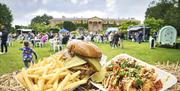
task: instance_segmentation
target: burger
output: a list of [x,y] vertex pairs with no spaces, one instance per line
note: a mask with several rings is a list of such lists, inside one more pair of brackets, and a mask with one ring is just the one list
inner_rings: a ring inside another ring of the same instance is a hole
[[68,53],[70,56],[71,57],[67,59],[64,63],[65,67],[69,68],[70,70],[75,72],[77,71],[81,71],[81,75],[80,73],[81,78],[93,76],[91,75],[95,74],[93,73],[100,72],[102,67],[101,68],[100,60],[102,56],[102,52],[100,50],[97,46],[90,42],[86,42],[81,40],[73,40],[69,42],[68,41],[67,48]]

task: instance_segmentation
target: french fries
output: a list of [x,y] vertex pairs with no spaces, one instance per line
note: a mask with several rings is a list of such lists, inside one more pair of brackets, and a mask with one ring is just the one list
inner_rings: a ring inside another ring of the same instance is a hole
[[81,71],[73,72],[69,70],[65,67],[64,66],[63,62],[64,62],[62,53],[61,55],[59,55],[56,54],[49,57],[42,60],[43,61],[37,61],[39,62],[35,64],[30,66],[27,70],[23,68],[20,73],[17,74],[16,77],[19,82],[25,87],[29,89],[31,91],[67,91],[72,90],[79,86],[79,85],[83,84],[87,82],[87,80],[81,78],[81,80],[79,74],[80,76]]
[[58,86],[57,91],[63,91],[63,89],[69,80],[71,75],[69,73]]
[[27,73],[23,67],[22,72],[22,74],[25,81],[27,85],[31,91],[34,91],[34,89],[32,81],[28,78]]
[[70,84],[65,86],[63,90],[68,91],[77,87],[82,84],[84,84],[88,81],[85,79],[83,80],[79,80],[81,81],[74,82]]

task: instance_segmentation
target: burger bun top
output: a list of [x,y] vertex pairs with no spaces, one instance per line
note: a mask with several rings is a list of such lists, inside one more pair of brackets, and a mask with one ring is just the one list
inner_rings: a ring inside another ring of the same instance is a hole
[[96,58],[100,58],[102,55],[102,53],[98,47],[94,44],[90,42],[86,42],[81,40],[73,40],[68,42],[67,47],[68,51],[72,54],[81,56],[85,57]]

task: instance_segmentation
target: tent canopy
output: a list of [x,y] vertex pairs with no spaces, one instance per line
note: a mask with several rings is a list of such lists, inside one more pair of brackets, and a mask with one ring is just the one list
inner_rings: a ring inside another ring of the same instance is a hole
[[31,29],[19,29],[23,32],[31,32],[33,30]]
[[140,30],[143,34],[143,40],[148,40],[150,35],[150,28],[145,26],[129,26],[127,30],[128,32],[129,39],[133,39],[130,37],[135,35],[135,33],[138,33],[139,35]]
[[118,28],[116,27],[110,27],[108,28],[107,28],[106,32],[111,32],[118,31]]
[[62,33],[69,32],[69,31],[63,28],[64,29],[60,29],[59,32]]
[[141,26],[132,26],[128,27],[127,31],[135,31],[146,28],[150,28],[149,27]]

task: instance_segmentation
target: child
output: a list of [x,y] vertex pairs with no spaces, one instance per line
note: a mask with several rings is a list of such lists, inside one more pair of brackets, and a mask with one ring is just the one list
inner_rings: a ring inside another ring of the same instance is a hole
[[30,67],[28,65],[29,62],[32,62],[34,65],[33,57],[32,56],[32,52],[35,56],[35,59],[37,59],[37,55],[36,54],[33,50],[33,49],[30,48],[29,45],[30,47],[29,42],[25,41],[24,43],[24,47],[19,49],[20,50],[24,51],[23,52],[22,56],[23,54],[23,61],[26,68]]

